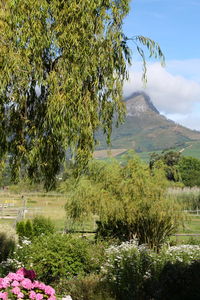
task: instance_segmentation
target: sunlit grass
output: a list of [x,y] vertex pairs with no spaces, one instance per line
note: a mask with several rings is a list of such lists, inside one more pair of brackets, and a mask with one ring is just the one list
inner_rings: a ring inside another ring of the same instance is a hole
[[[55,225],[58,230],[63,230],[65,226],[66,216],[64,207],[67,200],[67,197],[61,194],[55,194],[35,193],[31,193],[15,194],[7,192],[2,192],[1,190],[0,197],[0,203],[3,205],[7,205],[12,204],[14,208],[26,208],[25,217],[26,219],[36,217],[34,216],[41,215],[50,218],[55,222]],[[0,219],[0,224],[7,223],[11,224],[11,225],[15,223],[15,220]],[[3,208],[5,215],[8,208]]]

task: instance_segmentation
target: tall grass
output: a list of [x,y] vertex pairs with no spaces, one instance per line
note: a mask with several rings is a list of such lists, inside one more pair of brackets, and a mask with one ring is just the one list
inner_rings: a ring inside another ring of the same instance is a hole
[[178,202],[178,203],[182,204],[184,209],[187,210],[193,210],[200,209],[200,188],[196,187],[191,187],[193,188],[187,187],[183,187],[185,188],[169,188],[168,190],[168,194],[169,198],[173,199],[173,200]]

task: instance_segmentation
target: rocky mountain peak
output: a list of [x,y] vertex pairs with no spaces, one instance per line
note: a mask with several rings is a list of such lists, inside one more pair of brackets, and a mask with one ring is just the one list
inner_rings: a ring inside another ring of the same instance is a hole
[[137,92],[135,92],[125,99],[127,111],[127,116],[138,116],[143,115],[146,113],[153,112],[159,115],[159,112],[153,104],[149,96],[145,93],[141,91]]

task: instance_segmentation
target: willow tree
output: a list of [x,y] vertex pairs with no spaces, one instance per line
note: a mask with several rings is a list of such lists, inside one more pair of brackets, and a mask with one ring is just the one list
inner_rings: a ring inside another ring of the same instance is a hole
[[[13,179],[18,179],[21,168],[32,179],[42,178],[47,188],[52,186],[66,156],[66,150],[70,149],[78,165],[83,167],[87,164],[95,145],[95,131],[101,127],[106,135],[109,142],[113,121],[113,114],[118,122],[122,121],[125,111],[124,105],[122,101],[122,90],[123,82],[127,77],[127,63],[130,63],[130,52],[127,44],[129,39],[124,36],[122,28],[123,20],[129,10],[129,0],[34,0],[2,0],[0,6],[0,43],[1,50],[0,63],[1,67],[0,78],[0,139],[1,147],[0,151],[1,161],[8,155]],[[148,47],[151,55],[161,55],[160,50],[154,42],[142,37],[135,37],[135,42],[139,41]],[[142,48],[138,47],[139,53],[143,56]]]

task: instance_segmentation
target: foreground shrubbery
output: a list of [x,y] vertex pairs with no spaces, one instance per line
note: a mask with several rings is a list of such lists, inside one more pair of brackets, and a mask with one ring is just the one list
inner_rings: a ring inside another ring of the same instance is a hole
[[18,244],[14,255],[1,265],[4,267],[4,274],[11,270],[14,271],[21,267],[29,268],[33,267],[37,274],[38,279],[43,281],[46,283],[53,283],[57,284],[59,281],[71,279],[75,276],[84,276],[91,273],[99,273],[105,258],[105,248],[107,247],[107,243],[102,242],[97,244],[80,237],[75,237],[70,234],[60,234],[51,234],[39,236],[31,241],[27,239],[22,240],[20,244]]
[[138,245],[138,242],[134,240],[117,245],[110,246],[106,243],[98,243],[68,234],[49,234],[40,236],[31,241],[27,240],[23,240],[18,246],[14,254],[5,262],[1,264],[4,276],[11,271],[15,272],[20,267],[33,268],[36,272],[38,279],[53,286],[59,295],[65,295],[70,294],[74,300],[148,300],[152,299],[159,300],[167,300],[198,299],[198,292],[200,281],[200,246],[184,245],[171,247],[163,246],[158,253],[143,245]]
[[110,292],[115,296],[117,300],[125,300],[140,299],[145,300],[154,299],[165,300],[174,299],[180,300],[185,299],[199,299],[198,291],[200,283],[200,246],[183,245],[177,247],[163,248],[160,253],[156,253],[144,246],[140,246],[134,241],[124,243],[119,246],[112,246],[107,251],[108,259],[102,270],[104,274],[104,280],[109,283]]
[[7,258],[11,257],[13,254],[15,247],[15,242],[14,238],[9,236],[4,232],[0,232],[0,264],[3,261],[7,260]]
[[[15,268],[16,261],[21,262],[22,266],[29,268],[33,265],[39,279],[49,284],[54,282],[58,282],[59,280],[73,278],[74,276],[87,274],[100,268],[100,262],[95,261],[95,259],[98,260],[98,257],[92,256],[92,247],[91,243],[81,238],[75,238],[70,235],[52,234],[37,237],[30,244],[27,240],[23,242],[24,244],[18,247],[15,254],[13,263],[13,268]],[[100,260],[101,253],[99,258]]]
[[15,273],[10,272],[6,277],[2,278],[0,278],[0,299],[8,300],[9,299],[33,299],[40,300],[45,299],[52,300],[56,300],[55,294],[55,290],[50,286],[46,285],[43,283],[36,280],[35,281],[36,276],[35,272],[32,270],[26,270],[25,268],[21,268]]
[[61,280],[56,286],[57,291],[62,295],[66,295],[67,294],[71,295],[73,300],[115,300],[115,298],[110,292],[108,288],[106,283],[102,281],[102,277],[101,274],[96,274],[92,273],[84,276],[78,276],[71,279],[65,280]]

